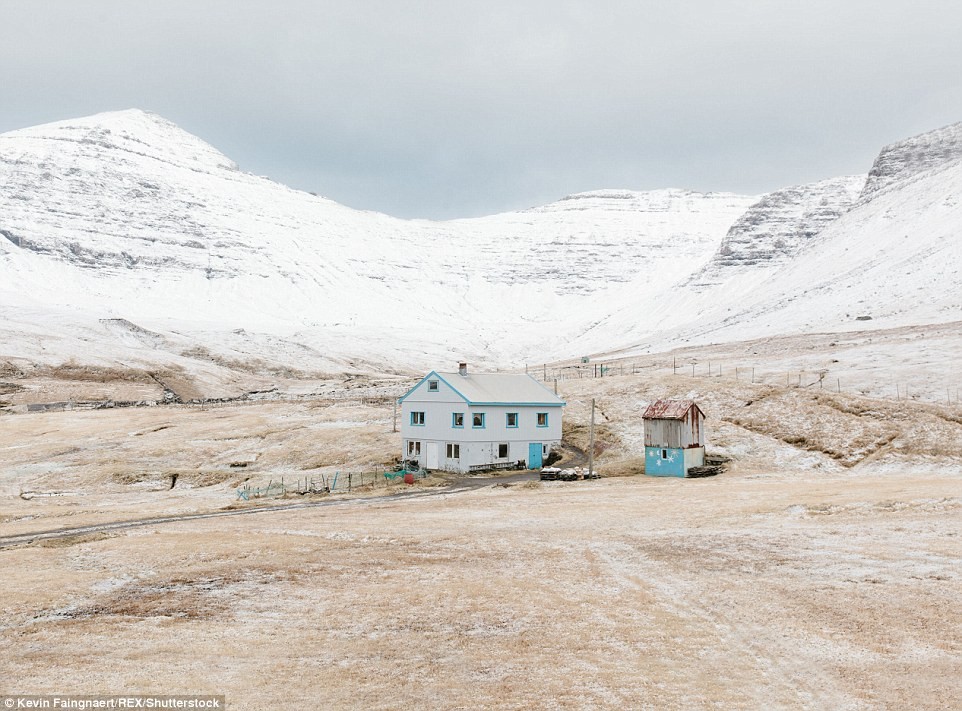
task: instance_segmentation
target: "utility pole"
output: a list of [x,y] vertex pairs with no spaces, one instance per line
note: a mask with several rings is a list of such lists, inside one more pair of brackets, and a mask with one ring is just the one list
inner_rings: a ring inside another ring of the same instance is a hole
[[591,477],[593,473],[593,461],[594,439],[595,404],[595,399],[592,398],[590,423],[589,434],[589,446],[588,459],[589,477]]
[[397,399],[394,399],[393,404],[393,421],[392,432],[397,432],[397,403],[398,405]]

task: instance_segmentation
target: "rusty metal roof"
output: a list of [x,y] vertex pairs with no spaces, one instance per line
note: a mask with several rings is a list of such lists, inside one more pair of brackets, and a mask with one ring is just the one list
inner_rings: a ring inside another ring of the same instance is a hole
[[693,407],[701,411],[693,400],[658,400],[649,405],[642,415],[643,419],[670,419],[679,420],[684,419],[689,410]]

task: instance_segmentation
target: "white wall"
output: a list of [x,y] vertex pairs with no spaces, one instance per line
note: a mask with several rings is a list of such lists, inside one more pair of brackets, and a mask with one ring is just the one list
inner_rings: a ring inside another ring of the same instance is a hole
[[[548,445],[549,450],[561,441],[562,407],[514,406],[470,406],[440,379],[437,392],[430,392],[426,380],[401,403],[400,421],[403,455],[407,457],[407,440],[422,441],[420,462],[426,466],[427,442],[438,442],[441,468],[465,472],[469,466],[504,461],[528,460],[528,443],[536,442]],[[457,443],[461,447],[459,463],[446,460],[446,443]],[[456,412],[464,413],[464,428],[452,428],[452,414]],[[425,424],[421,426],[411,424],[411,412],[425,412]],[[474,413],[484,413],[486,425],[482,428],[473,428],[472,423]],[[499,443],[509,444],[508,458],[497,458]],[[548,427],[537,427],[538,412],[548,413]],[[518,414],[518,426],[514,428],[507,427],[508,412]]]

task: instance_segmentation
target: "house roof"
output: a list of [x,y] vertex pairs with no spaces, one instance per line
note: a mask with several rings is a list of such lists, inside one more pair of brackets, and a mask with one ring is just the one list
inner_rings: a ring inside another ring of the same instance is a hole
[[433,371],[401,398],[402,402],[426,380],[435,376],[441,379],[470,405],[521,405],[544,406],[564,406],[565,402],[543,385],[527,374],[499,373],[470,373],[461,376],[458,372],[445,372]]
[[693,400],[687,399],[685,400],[658,400],[648,406],[641,417],[644,419],[667,419],[680,420],[684,419],[690,409],[694,406],[700,413],[701,411]]

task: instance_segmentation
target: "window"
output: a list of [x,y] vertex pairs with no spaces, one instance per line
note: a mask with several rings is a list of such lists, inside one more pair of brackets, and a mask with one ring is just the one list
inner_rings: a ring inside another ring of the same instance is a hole
[[485,428],[485,413],[474,413],[472,417],[472,428]]
[[543,445],[542,450],[543,448],[543,456],[547,456],[548,454],[548,445]]
[[421,441],[408,441],[408,456],[419,456],[421,452]]
[[428,390],[431,392],[439,392],[439,380],[428,380]]
[[422,411],[412,411],[411,413],[410,422],[412,426],[424,426],[425,422],[425,413]]
[[667,451],[666,449],[662,449],[662,459],[667,459],[668,457]]
[[508,457],[508,443],[502,443],[498,445],[498,457],[503,459]]
[[452,413],[452,428],[464,428],[464,413],[459,413],[455,412],[457,413]]
[[548,427],[548,413],[537,413],[537,427]]
[[456,444],[448,443],[446,447],[447,449],[446,455],[448,459],[460,459],[460,445]]
[[506,427],[511,428],[518,428],[518,413],[506,413]]

